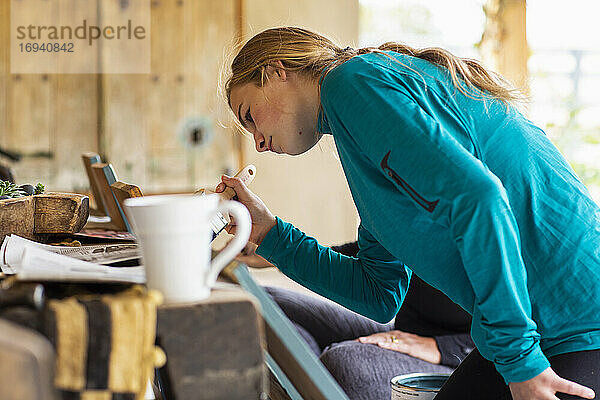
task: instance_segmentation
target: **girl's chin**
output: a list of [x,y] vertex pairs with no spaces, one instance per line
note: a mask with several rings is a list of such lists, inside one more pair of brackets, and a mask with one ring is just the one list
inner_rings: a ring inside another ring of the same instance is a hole
[[294,148],[289,149],[285,149],[281,145],[277,154],[283,154],[291,156],[295,156],[300,155],[308,151],[314,147],[322,137],[322,134],[317,134],[319,135],[313,139],[315,140],[308,143],[293,143],[297,146],[291,146]]
[[290,151],[289,152],[282,149],[283,150],[282,154],[287,154],[293,156],[301,155],[302,154],[308,151],[313,148],[316,144],[318,142],[316,142],[309,144],[305,145],[298,149]]

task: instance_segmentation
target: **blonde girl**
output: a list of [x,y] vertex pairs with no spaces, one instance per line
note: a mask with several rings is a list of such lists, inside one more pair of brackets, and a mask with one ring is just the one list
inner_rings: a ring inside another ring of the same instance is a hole
[[486,399],[545,400],[561,398],[592,398],[600,383],[600,209],[567,162],[542,131],[519,112],[513,104],[521,97],[500,78],[473,60],[460,59],[441,49],[419,50],[390,42],[378,48],[341,48],[323,36],[301,28],[287,27],[265,30],[248,41],[234,59],[226,89],[228,103],[242,127],[253,136],[257,151],[299,155],[313,147],[323,135],[332,135],[361,220],[358,232],[359,252],[355,258],[338,254],[271,213],[262,201],[237,180],[224,176],[218,190],[231,186],[253,215],[252,242],[258,245],[257,253],[281,268],[282,272],[310,289],[379,322],[388,322],[399,310],[413,273],[442,292],[472,315],[471,335],[477,347],[455,371],[436,399]]

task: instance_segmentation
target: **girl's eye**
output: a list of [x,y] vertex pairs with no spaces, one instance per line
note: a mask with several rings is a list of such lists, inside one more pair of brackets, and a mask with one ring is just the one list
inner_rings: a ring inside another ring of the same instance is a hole
[[244,117],[247,122],[254,123],[254,122],[251,116],[250,110],[249,108],[245,115],[245,117]]

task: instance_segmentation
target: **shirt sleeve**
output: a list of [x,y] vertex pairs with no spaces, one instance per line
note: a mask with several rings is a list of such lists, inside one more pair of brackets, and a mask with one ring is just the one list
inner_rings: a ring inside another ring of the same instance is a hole
[[[467,275],[475,296],[471,334],[481,354],[493,362],[506,383],[524,381],[536,376],[550,365],[541,350],[536,324],[531,318],[531,307],[527,286],[527,275],[522,258],[517,224],[502,182],[478,159],[469,152],[433,117],[427,113],[427,96],[433,96],[425,86],[420,94],[413,91],[420,86],[416,78],[406,77],[406,82],[382,68],[345,68],[343,64],[325,76],[321,90],[321,101],[329,123],[345,128],[336,134],[348,136],[336,140],[345,140],[355,145],[365,156],[397,189],[399,194],[406,197],[433,222],[448,228],[456,242]],[[370,63],[360,59],[355,62]]]
[[385,250],[363,227],[359,227],[358,238],[359,247],[358,258],[343,255],[321,245],[313,238],[277,217],[276,224],[267,234],[255,252],[275,265],[287,276],[313,291],[326,297],[351,310],[381,323],[386,323],[395,317],[405,296],[412,271]]

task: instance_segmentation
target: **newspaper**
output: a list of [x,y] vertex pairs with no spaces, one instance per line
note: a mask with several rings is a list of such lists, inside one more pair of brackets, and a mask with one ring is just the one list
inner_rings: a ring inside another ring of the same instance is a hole
[[140,252],[136,244],[119,244],[84,246],[77,247],[45,245],[25,239],[16,235],[10,235],[5,238],[0,249],[0,267],[4,274],[16,274],[18,279],[31,280],[66,280],[89,281],[107,281],[145,283],[145,275],[143,266],[133,267],[114,267],[103,265],[117,262],[135,259],[140,257]]
[[23,250],[28,247],[35,247],[81,260],[101,264],[108,264],[140,258],[141,254],[136,243],[93,245],[80,246],[76,247],[70,246],[61,246],[47,245],[26,239],[16,235],[10,235],[5,238],[0,249],[1,261],[5,264],[10,264],[20,257]]

